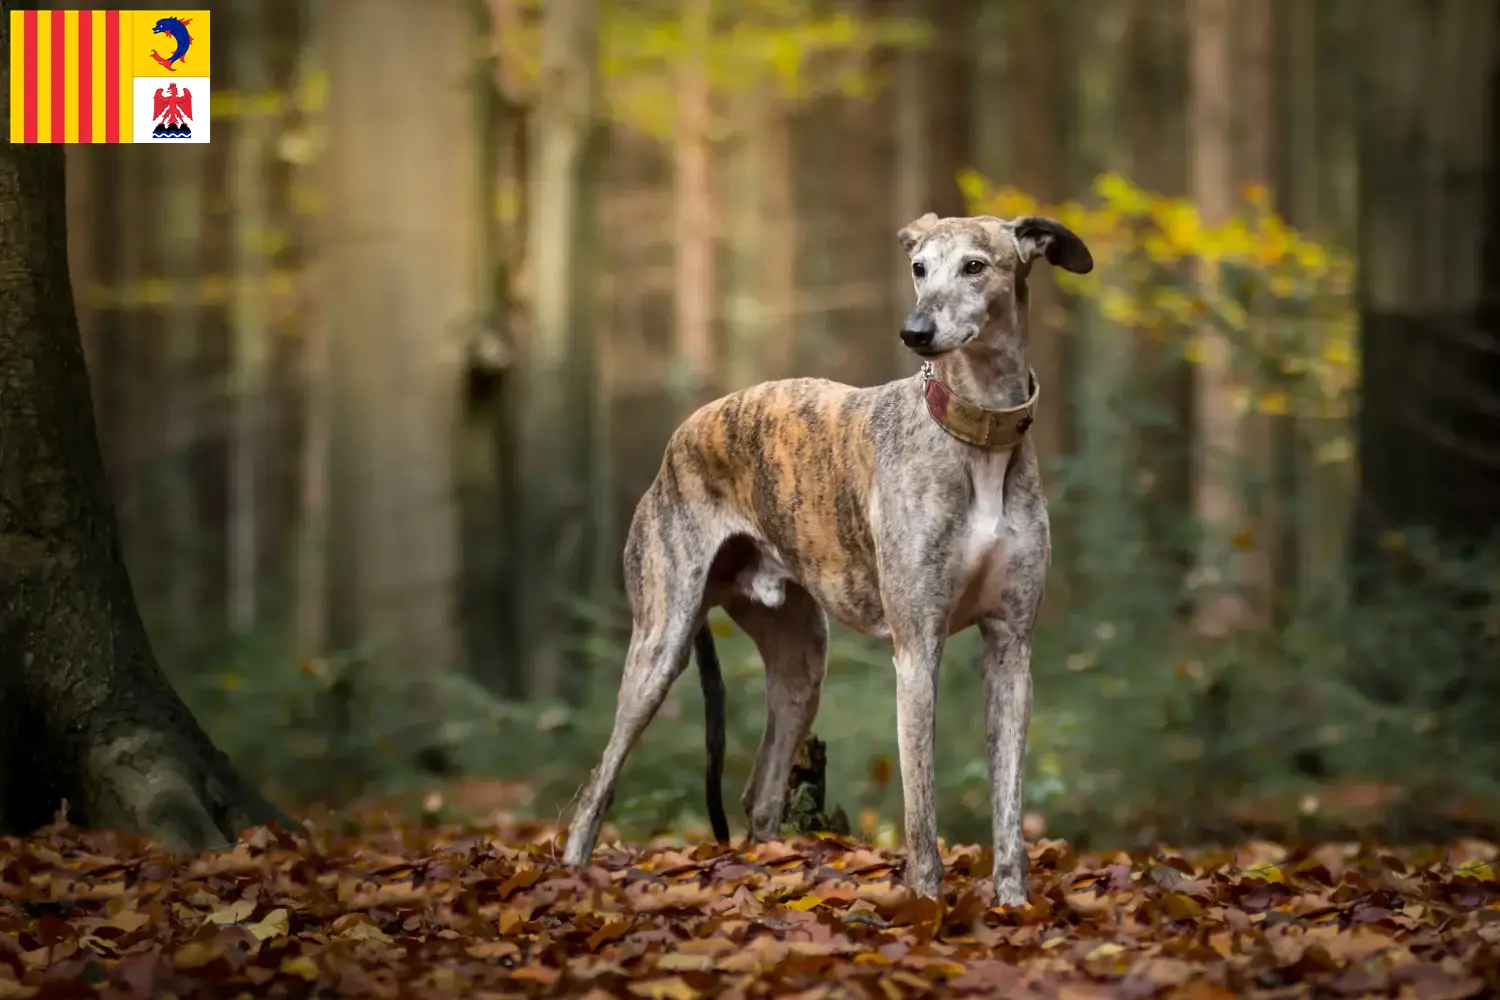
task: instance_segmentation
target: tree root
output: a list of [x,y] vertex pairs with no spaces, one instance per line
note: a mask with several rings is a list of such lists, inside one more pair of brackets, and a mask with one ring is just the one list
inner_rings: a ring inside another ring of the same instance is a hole
[[188,742],[177,736],[142,728],[93,747],[86,759],[82,815],[90,825],[145,834],[158,841],[170,854],[189,855],[228,846],[245,829],[274,822],[282,829],[296,835],[302,828],[238,778],[217,750],[210,750],[206,762],[201,748],[180,745]]

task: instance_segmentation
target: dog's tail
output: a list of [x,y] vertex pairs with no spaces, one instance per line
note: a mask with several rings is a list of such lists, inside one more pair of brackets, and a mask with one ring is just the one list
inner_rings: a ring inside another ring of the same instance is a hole
[[712,633],[706,621],[695,635],[695,649],[705,709],[706,740],[708,757],[705,786],[707,808],[715,839],[721,843],[726,843],[731,839],[723,803],[722,790],[726,737],[725,687]]

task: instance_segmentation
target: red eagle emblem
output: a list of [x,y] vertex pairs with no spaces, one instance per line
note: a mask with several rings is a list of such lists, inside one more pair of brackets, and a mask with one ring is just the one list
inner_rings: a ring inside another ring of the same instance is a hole
[[191,91],[186,88],[180,88],[175,82],[155,91],[153,107],[153,121],[157,123],[156,133],[184,137],[190,135],[190,123],[193,118]]

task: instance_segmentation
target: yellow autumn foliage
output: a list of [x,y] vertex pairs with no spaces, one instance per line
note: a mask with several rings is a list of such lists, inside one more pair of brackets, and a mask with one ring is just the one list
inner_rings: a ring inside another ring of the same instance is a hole
[[1355,339],[1354,258],[1309,239],[1276,215],[1263,185],[1246,185],[1238,209],[1220,224],[1207,224],[1194,203],[1141,189],[1118,173],[1098,177],[1090,200],[1048,205],[1013,187],[997,187],[976,172],[968,172],[959,179],[972,212],[1006,218],[1029,214],[1049,215],[1069,226],[1088,243],[1097,265],[1089,275],[1055,274],[1061,288],[1095,302],[1102,317],[1136,334],[1175,345],[1190,362],[1202,359],[1201,331],[1214,329],[1231,345],[1232,369],[1242,381],[1237,397],[1264,413],[1343,417],[1359,372]]
[[[879,47],[916,48],[930,43],[931,29],[922,21],[893,17],[858,17],[844,10],[810,11],[802,0],[741,0],[721,4],[706,53],[699,53],[685,34],[680,4],[629,0],[609,0],[600,6],[599,66],[605,115],[612,121],[665,140],[675,133],[681,67],[689,56],[701,57],[711,91],[724,97],[767,91],[792,102],[834,92],[853,97],[867,97],[873,86],[865,67],[867,53]],[[525,93],[511,96],[527,101],[538,83],[540,49],[539,14],[543,0],[517,0],[522,18],[495,38],[496,55]]]

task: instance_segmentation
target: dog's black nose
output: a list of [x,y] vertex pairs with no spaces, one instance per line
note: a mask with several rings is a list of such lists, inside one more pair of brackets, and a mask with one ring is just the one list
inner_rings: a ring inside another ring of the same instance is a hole
[[904,344],[909,348],[916,349],[925,348],[932,343],[936,330],[936,323],[929,315],[914,313],[905,319],[900,335]]

